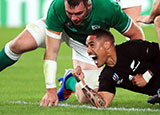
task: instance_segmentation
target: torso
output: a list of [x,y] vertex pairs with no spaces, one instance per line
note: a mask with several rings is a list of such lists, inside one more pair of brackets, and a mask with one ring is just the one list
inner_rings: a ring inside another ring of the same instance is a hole
[[73,25],[73,24],[70,19],[69,19],[65,13],[64,0],[54,0],[50,8],[47,19],[46,18],[47,29],[54,31],[62,32],[63,30],[72,38],[84,44],[85,44],[86,38],[92,30],[101,28],[104,29],[108,29],[108,30],[112,27],[116,29],[120,32],[122,33],[126,31],[128,31],[127,30],[131,24],[131,20],[130,19],[121,9],[119,5],[115,2],[108,0],[92,0],[92,9],[88,17],[83,22],[80,26]]
[[[111,93],[115,93],[115,87],[117,86],[134,91],[147,94],[153,94],[155,93],[157,88],[160,87],[160,85],[158,86],[151,86],[155,88],[150,91],[148,90],[148,86],[149,87],[155,83],[150,83],[146,86],[144,88],[140,88],[132,84],[133,83],[129,80],[129,76],[131,75],[133,76],[137,74],[142,74],[146,72],[147,70],[151,70],[154,75],[155,80],[156,78],[159,73],[160,69],[158,66],[160,63],[159,59],[158,59],[160,56],[158,46],[158,44],[154,43],[153,43],[138,41],[135,40],[134,42],[131,41],[123,44],[116,47],[117,53],[117,63],[114,67],[110,67],[106,66],[101,75],[100,78],[101,83],[100,84],[100,91],[102,88],[101,82],[102,84],[107,84],[106,87],[107,87],[106,90],[108,90],[112,89]],[[147,55],[147,50],[150,50]],[[160,78],[159,81],[160,83]],[[104,82],[105,79],[105,83]]]

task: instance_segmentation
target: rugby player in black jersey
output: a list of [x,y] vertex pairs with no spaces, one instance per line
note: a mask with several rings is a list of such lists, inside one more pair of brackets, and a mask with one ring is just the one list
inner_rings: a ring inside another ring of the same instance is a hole
[[[99,77],[99,86],[97,95],[92,89],[91,89],[86,86],[82,84],[80,84],[84,92],[88,97],[92,104],[98,107],[108,107],[109,105],[112,101],[115,95],[116,91],[116,87],[119,87],[144,94],[150,95],[152,96],[158,94],[156,93],[160,91],[160,67],[159,69],[160,61],[160,53],[158,43],[145,41],[141,40],[131,40],[119,45],[115,45],[113,36],[109,31],[100,29],[96,29],[98,30],[94,30],[92,34],[88,36],[87,41],[86,39],[86,44],[88,48],[88,53],[93,59],[96,65],[99,67],[105,66],[101,73]],[[85,77],[81,71],[80,67],[78,67],[71,73],[76,77],[78,76],[80,80],[77,80],[79,83],[82,79],[82,77]],[[157,100],[153,104],[157,102],[160,103],[160,98],[157,96]]]

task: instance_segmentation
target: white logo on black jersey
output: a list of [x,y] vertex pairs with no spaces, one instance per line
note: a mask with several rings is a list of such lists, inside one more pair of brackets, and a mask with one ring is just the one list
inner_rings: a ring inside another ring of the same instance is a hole
[[130,66],[130,67],[133,71],[133,72],[137,69],[140,64],[140,61],[137,61],[133,60]]

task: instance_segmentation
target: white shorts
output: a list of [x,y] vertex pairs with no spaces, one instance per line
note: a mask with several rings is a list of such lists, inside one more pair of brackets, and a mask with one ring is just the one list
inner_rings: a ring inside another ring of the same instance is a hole
[[[94,61],[90,58],[87,52],[87,47],[83,44],[74,40],[68,36],[65,32],[63,32],[62,37],[62,42],[65,41],[67,45],[73,49],[72,52],[72,59],[74,60],[78,60],[82,62],[88,63],[94,65],[95,65]],[[31,34],[34,38],[39,48],[40,47],[44,48],[46,47],[45,44],[46,31],[45,28],[46,25],[45,24],[42,20],[39,20],[33,23],[31,23],[26,26],[26,28]]]
[[113,0],[119,3],[118,4],[121,6],[122,10],[123,9],[136,6],[140,6],[141,4],[140,0]]

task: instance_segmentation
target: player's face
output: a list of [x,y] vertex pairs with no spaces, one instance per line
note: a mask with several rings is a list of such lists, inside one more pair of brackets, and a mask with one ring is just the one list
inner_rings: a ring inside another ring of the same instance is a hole
[[90,57],[94,60],[94,63],[98,66],[96,67],[101,67],[102,66],[106,63],[107,55],[106,48],[105,50],[104,43],[100,40],[96,39],[96,36],[92,35],[90,36],[88,36],[86,42],[86,44],[88,48],[88,53]]
[[67,16],[68,16],[75,25],[80,25],[85,18],[88,14],[89,13],[89,9],[87,9],[83,3],[82,1],[78,6],[77,6],[73,8],[72,9],[66,0],[65,2],[65,8]]

